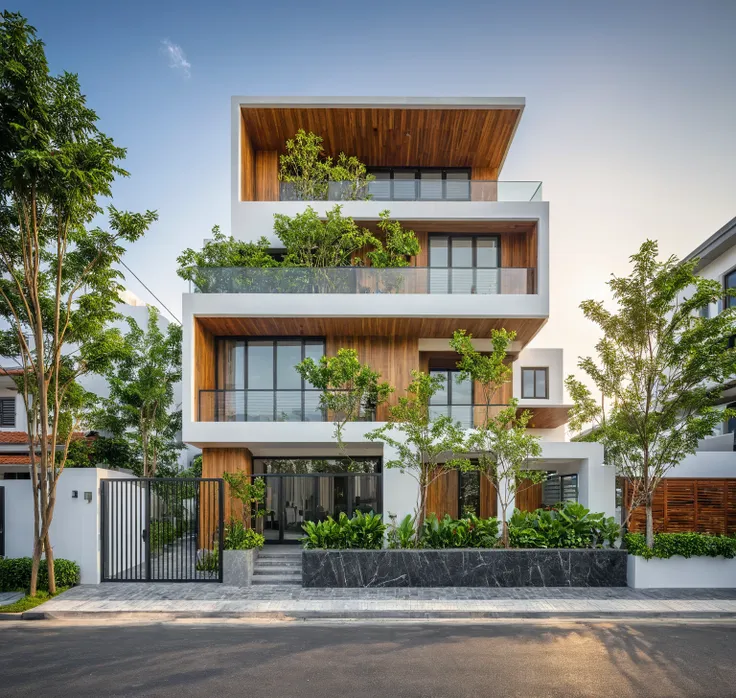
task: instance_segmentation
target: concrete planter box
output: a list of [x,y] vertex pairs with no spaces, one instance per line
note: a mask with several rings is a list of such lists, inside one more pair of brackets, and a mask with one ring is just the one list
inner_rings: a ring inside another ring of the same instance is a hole
[[721,556],[715,557],[698,556],[689,558],[676,556],[666,559],[654,558],[647,560],[640,556],[628,555],[628,585],[633,588],[736,588],[736,559],[727,559]]
[[395,550],[303,550],[302,555],[302,586],[307,587],[610,587],[627,586],[627,555],[625,551],[614,549],[589,550],[551,549],[515,549],[509,550],[487,549]]
[[223,556],[223,581],[224,585],[243,587],[252,585],[253,571],[258,550],[254,549],[247,550],[225,550],[222,552]]

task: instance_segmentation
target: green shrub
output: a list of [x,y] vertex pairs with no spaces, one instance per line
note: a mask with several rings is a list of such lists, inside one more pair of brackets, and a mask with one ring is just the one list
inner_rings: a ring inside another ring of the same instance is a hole
[[[29,556],[22,558],[0,558],[0,591],[24,591],[30,588],[32,560]],[[80,568],[76,562],[60,558],[54,560],[56,584],[57,588],[74,586],[80,583]],[[45,559],[42,559],[39,569],[38,589],[48,590],[48,572]]]
[[460,519],[454,519],[446,514],[442,519],[438,519],[435,514],[431,514],[425,519],[420,538],[420,547],[434,549],[451,548],[488,548],[495,547],[498,543],[499,521],[495,518],[482,519],[474,515]]
[[387,530],[387,544],[389,549],[407,549],[416,547],[417,541],[416,541],[415,518],[407,514],[397,526],[396,520],[397,516],[389,513],[390,523]]
[[210,572],[219,572],[219,550],[216,543],[212,551],[206,550],[201,550],[201,556],[199,556],[195,564],[195,568],[197,571]]
[[383,522],[381,515],[371,513],[363,514],[357,511],[351,520],[343,511],[337,520],[330,517],[323,521],[317,522],[306,522],[301,526],[307,535],[302,541],[305,548],[332,549],[379,549],[383,547],[384,534],[387,527]]
[[224,550],[238,550],[259,549],[263,547],[265,543],[265,537],[251,528],[246,528],[242,522],[233,518],[224,530]]
[[173,542],[182,533],[181,526],[177,525],[170,521],[150,521],[149,541],[152,551],[160,551],[165,545]]
[[694,533],[662,533],[654,535],[654,546],[652,550],[647,547],[644,534],[629,533],[624,536],[624,542],[628,552],[648,559],[655,557],[665,559],[678,555],[688,558],[698,556],[736,558],[736,536],[714,535],[692,532]]
[[620,535],[620,528],[612,517],[607,518],[601,513],[592,513],[584,506],[576,502],[567,502],[549,510],[539,509],[532,512],[522,512],[517,509],[508,521],[510,548],[599,548],[606,544],[612,547]]

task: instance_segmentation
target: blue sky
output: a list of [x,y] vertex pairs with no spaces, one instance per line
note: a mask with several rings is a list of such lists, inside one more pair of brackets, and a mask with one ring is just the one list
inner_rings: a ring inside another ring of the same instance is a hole
[[[186,286],[175,274],[175,258],[184,247],[199,245],[215,222],[229,232],[229,99],[233,94],[287,95],[523,96],[528,102],[501,179],[544,180],[544,197],[551,202],[552,317],[534,345],[565,347],[567,369],[572,369],[577,353],[589,351],[595,335],[576,308],[582,298],[605,296],[605,281],[611,272],[624,273],[628,257],[647,236],[659,239],[663,253],[685,254],[736,214],[736,2],[732,0],[646,2],[449,0],[345,2],[311,1],[238,2],[38,0],[7,5],[25,14],[45,41],[52,70],[76,72],[104,130],[129,150],[125,166],[133,176],[115,185],[115,206],[140,210],[154,207],[161,217],[147,238],[132,246],[125,261],[177,315]],[[144,300],[154,300],[133,278],[127,285]],[[172,63],[166,41],[182,50],[180,61]]]

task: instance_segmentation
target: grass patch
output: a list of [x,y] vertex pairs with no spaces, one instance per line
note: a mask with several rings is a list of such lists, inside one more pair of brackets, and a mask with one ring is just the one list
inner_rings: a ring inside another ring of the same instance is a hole
[[36,597],[32,597],[27,595],[14,603],[0,606],[0,612],[5,613],[20,613],[30,610],[67,590],[68,586],[58,589],[56,594],[52,595],[45,591],[39,590]]

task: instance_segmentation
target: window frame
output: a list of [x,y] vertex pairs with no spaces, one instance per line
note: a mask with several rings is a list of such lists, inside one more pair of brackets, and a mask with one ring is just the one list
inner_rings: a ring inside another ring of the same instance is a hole
[[[477,289],[477,270],[493,270],[502,268],[501,260],[502,254],[501,235],[493,233],[430,233],[427,240],[427,262],[429,274],[435,269],[447,269],[447,281],[446,286],[448,294],[452,294],[452,269],[467,269],[472,270],[472,287],[471,294],[475,294]],[[452,253],[453,245],[451,240],[471,239],[471,267],[454,267],[452,263]],[[478,239],[493,239],[496,243],[496,266],[478,266]],[[432,254],[432,239],[447,239],[447,266],[433,266],[431,258]]]
[[[521,383],[520,387],[521,399],[530,400],[538,399],[549,400],[549,367],[531,366],[525,366],[521,368],[521,373],[520,375]],[[528,396],[524,394],[524,371],[534,371],[534,377],[533,381],[534,391],[534,396]],[[537,395],[536,372],[543,371],[545,376],[544,382],[545,392],[544,396]]]
[[[397,199],[394,194],[394,187],[395,173],[408,173],[413,172],[415,182],[420,181],[422,172],[441,172],[440,182],[447,182],[447,173],[467,173],[467,181],[472,182],[472,168],[468,167],[417,167],[407,166],[405,167],[367,167],[367,174],[388,173],[389,177],[383,181],[389,181],[389,199],[380,198],[375,200],[382,201],[441,201],[445,200],[456,201],[469,201],[472,197],[469,183],[468,188],[468,197],[447,199],[447,189],[445,184],[442,185],[442,197],[438,199],[420,197],[421,187],[415,183],[413,199],[401,198]],[[402,181],[410,181],[409,177]],[[453,181],[463,181],[461,180],[449,180]]]
[[[277,357],[278,342],[300,342],[301,348],[301,360],[306,359],[306,345],[322,343],[322,356],[326,356],[326,337],[281,336],[277,337],[233,336],[215,336],[215,386],[220,385],[220,353],[223,341],[243,342],[244,346],[243,375],[243,386],[239,388],[215,388],[215,392],[234,392],[242,390],[244,395],[243,422],[253,421],[248,419],[248,392],[256,392],[273,393],[272,421],[277,423],[277,393],[282,392],[300,392],[300,406],[301,422],[305,422],[304,418],[306,413],[305,396],[307,392],[322,393],[317,388],[306,388],[307,382],[301,377],[301,389],[278,389],[277,374],[278,370]],[[250,342],[272,342],[272,388],[248,388],[248,346]],[[215,408],[217,412],[219,405],[215,399]],[[324,413],[321,421],[326,421]]]
[[[17,420],[16,397],[12,396],[2,396],[0,399],[0,429],[15,429],[17,424]],[[9,403],[13,406],[10,408],[12,411],[12,424],[6,424],[4,421],[6,414],[6,409],[4,405]]]
[[443,403],[432,403],[430,398],[429,408],[436,407],[448,407],[448,416],[455,419],[452,414],[452,407],[470,407],[470,425],[463,428],[472,428],[474,423],[475,391],[475,382],[470,378],[468,379],[470,383],[470,403],[453,403],[452,398],[452,387],[456,382],[452,374],[459,374],[461,370],[454,368],[430,368],[429,371],[430,376],[434,374],[445,373],[447,402]]
[[723,287],[724,291],[723,300],[723,309],[725,309],[736,305],[736,296],[729,296],[724,292],[731,288],[736,289],[736,283],[732,286],[727,285],[729,277],[733,276],[736,281],[736,267],[734,267],[723,274]]

